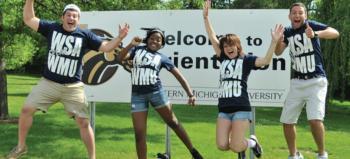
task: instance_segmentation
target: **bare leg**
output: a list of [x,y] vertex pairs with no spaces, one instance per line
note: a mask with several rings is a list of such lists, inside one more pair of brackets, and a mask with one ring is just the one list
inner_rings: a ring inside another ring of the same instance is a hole
[[232,121],[221,118],[217,118],[216,131],[216,141],[217,147],[219,150],[226,151],[230,149],[229,145],[231,128],[231,122]]
[[172,128],[172,129],[185,145],[190,152],[193,148],[192,141],[191,143],[190,139],[185,130],[177,119],[174,113],[172,112],[171,107],[172,106],[165,106],[167,107],[162,107],[155,110],[160,114],[160,115],[169,127]]
[[249,121],[247,120],[237,120],[232,122],[230,140],[231,138],[230,145],[230,149],[235,152],[237,153],[245,151],[248,147],[248,143],[246,137],[245,139],[245,135],[249,127]]
[[19,119],[18,139],[18,145],[17,145],[19,149],[23,149],[26,144],[26,138],[30,128],[31,128],[33,120],[33,117],[36,111],[36,108],[32,107],[24,106],[22,109]]
[[89,155],[89,159],[95,159],[96,157],[95,151],[95,147],[94,134],[92,129],[90,125],[89,119],[85,118],[77,117],[76,120],[77,125],[79,126],[80,130],[81,139],[82,139],[85,145]]
[[295,124],[283,124],[284,131],[284,135],[287,143],[290,155],[291,156],[295,156],[297,150],[296,145],[296,131]]
[[146,159],[147,157],[147,145],[146,140],[147,124],[147,120],[148,112],[146,111],[142,112],[133,112],[132,115],[134,129],[135,135],[136,148],[137,152],[138,159]]
[[318,120],[311,120],[310,119],[309,124],[311,128],[311,131],[316,144],[317,144],[318,149],[318,153],[319,155],[323,155],[325,152],[325,139],[324,134],[325,136],[325,131],[324,126],[322,121]]

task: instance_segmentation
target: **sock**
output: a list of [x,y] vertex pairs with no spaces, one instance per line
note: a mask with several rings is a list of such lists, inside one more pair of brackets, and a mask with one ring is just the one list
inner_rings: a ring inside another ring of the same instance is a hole
[[248,147],[251,148],[256,146],[256,141],[251,139],[249,139],[247,140],[248,144]]

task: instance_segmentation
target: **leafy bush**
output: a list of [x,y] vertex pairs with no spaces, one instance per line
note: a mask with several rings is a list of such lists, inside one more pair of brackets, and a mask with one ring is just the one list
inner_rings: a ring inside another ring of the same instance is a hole
[[39,48],[36,48],[37,45],[35,40],[31,37],[25,34],[15,34],[13,38],[13,42],[9,43],[9,44],[4,46],[4,57],[6,64],[6,68],[10,70],[16,69],[20,69],[23,65],[31,61],[34,54],[38,49]]

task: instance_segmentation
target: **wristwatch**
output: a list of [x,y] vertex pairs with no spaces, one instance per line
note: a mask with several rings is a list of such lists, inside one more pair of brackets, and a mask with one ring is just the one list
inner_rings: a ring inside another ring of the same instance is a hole
[[314,38],[318,38],[318,34],[314,31]]

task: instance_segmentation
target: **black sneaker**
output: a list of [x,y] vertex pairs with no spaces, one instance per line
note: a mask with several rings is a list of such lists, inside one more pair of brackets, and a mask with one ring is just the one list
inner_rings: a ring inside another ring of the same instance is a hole
[[257,139],[255,135],[250,135],[250,139],[254,140],[256,143],[255,147],[252,147],[253,152],[256,157],[259,158],[260,158],[263,152],[263,150]]
[[169,157],[166,153],[162,154],[163,153],[158,153],[157,155],[157,159],[169,159]]
[[191,152],[193,159],[203,159],[202,155],[194,148],[191,150]]
[[239,152],[238,155],[238,159],[246,159],[245,151],[241,151],[243,152]]

